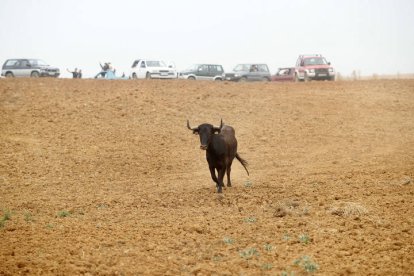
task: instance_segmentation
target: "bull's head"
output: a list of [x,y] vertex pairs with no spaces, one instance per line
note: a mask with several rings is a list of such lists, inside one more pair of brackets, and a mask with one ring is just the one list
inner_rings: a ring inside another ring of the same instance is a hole
[[211,136],[215,134],[215,133],[219,133],[223,125],[222,119],[219,127],[216,127],[210,124],[204,123],[206,124],[202,124],[197,127],[193,128],[191,128],[188,119],[187,121],[187,125],[188,129],[192,130],[194,134],[199,135],[200,139],[200,149],[205,150],[207,150],[209,144],[211,139]]

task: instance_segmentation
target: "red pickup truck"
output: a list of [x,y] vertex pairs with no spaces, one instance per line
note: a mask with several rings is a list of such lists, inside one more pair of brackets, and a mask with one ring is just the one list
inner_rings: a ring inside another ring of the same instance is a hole
[[297,81],[323,80],[327,80],[334,81],[335,79],[335,71],[330,62],[327,62],[325,58],[321,55],[300,55],[297,60],[295,70],[295,77]]

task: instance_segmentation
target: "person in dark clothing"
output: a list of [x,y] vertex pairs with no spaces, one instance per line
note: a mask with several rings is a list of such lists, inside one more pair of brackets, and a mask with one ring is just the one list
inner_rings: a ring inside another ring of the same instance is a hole
[[71,73],[74,79],[79,77],[79,73],[77,68],[75,68],[74,71],[70,71],[68,68],[67,70],[70,74]]
[[83,70],[79,69],[77,78],[81,79],[82,77],[82,71]]

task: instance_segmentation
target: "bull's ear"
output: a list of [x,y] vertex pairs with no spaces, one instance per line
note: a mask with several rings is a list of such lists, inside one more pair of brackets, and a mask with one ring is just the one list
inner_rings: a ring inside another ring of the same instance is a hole
[[193,129],[193,133],[194,135],[198,135],[199,134],[199,130],[197,129]]
[[214,128],[213,134],[214,133],[215,133],[219,134],[221,130],[220,128]]

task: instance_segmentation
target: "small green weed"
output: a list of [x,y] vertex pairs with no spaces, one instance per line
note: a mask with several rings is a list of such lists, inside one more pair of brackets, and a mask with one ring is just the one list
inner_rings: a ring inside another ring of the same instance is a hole
[[24,220],[27,222],[32,222],[34,220],[31,213],[30,212],[26,212],[25,214],[24,212]]
[[286,241],[290,240],[290,235],[289,237],[288,233],[284,233],[283,238],[282,236],[282,240]]
[[319,266],[308,256],[302,256],[294,261],[293,264],[302,268],[305,272],[312,273],[316,272],[319,268]]
[[273,250],[273,246],[270,244],[268,243],[264,245],[264,249],[269,252]]
[[61,211],[60,211],[57,213],[58,217],[62,217],[61,218],[70,216],[71,214],[69,211],[63,210]]
[[260,267],[264,270],[271,270],[273,267],[273,265],[269,263],[266,263],[264,264]]
[[223,240],[224,243],[228,245],[230,245],[234,243],[234,240],[232,238],[228,237],[224,237]]
[[256,256],[257,258],[260,255],[256,248],[248,248],[239,252],[240,257],[241,257],[245,259],[251,259],[251,258]]
[[249,218],[245,218],[244,221],[244,222],[249,223],[254,223],[258,220],[254,217],[247,217]]
[[247,188],[249,188],[253,186],[253,184],[250,180],[246,180],[248,181],[245,181],[244,186]]
[[310,237],[306,234],[303,234],[299,235],[299,241],[303,244],[309,244],[311,241]]
[[0,217],[0,228],[2,228],[6,225],[5,224],[6,221],[11,219],[11,212],[8,210],[4,210],[6,211],[2,211],[4,212],[3,216]]
[[56,226],[54,224],[49,223],[45,226],[47,227],[45,228],[52,229]]

